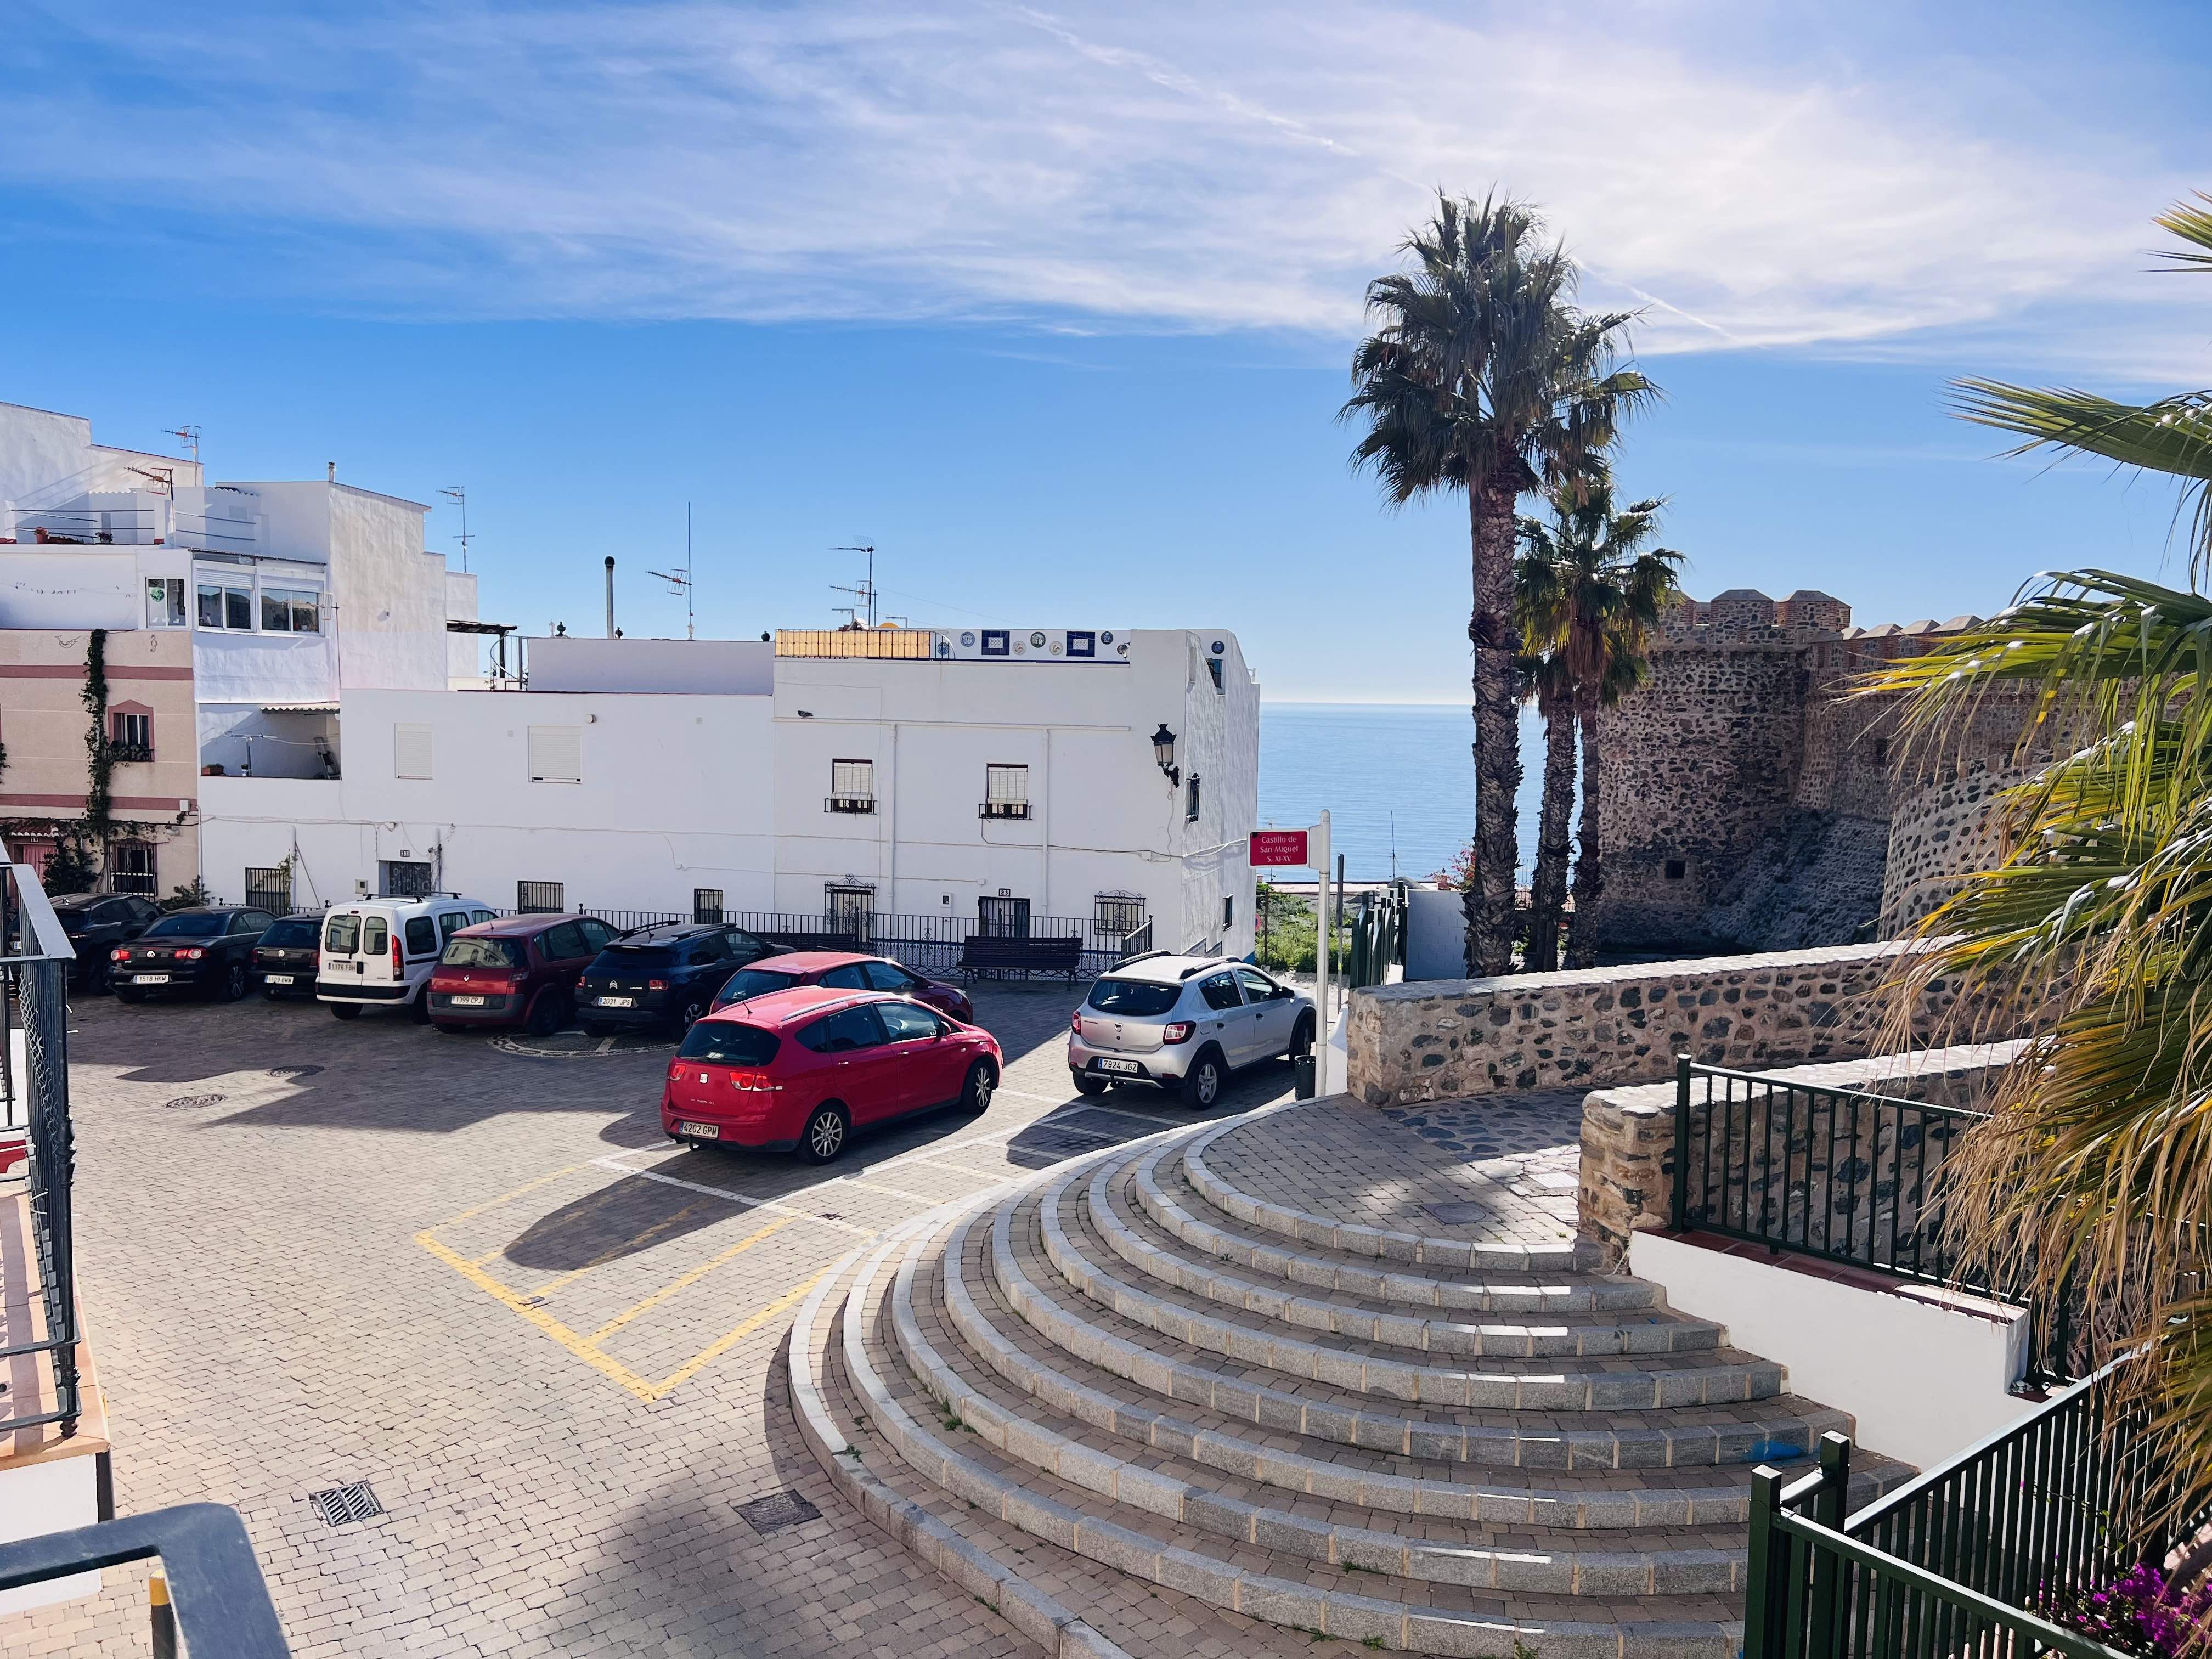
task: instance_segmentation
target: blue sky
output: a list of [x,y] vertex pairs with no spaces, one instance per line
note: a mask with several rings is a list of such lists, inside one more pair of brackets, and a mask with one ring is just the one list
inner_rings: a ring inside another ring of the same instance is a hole
[[695,502],[702,631],[819,624],[857,566],[832,544],[874,541],[887,607],[921,622],[1234,627],[1273,698],[1454,700],[1465,683],[1466,526],[1456,502],[1391,514],[1344,465],[1351,434],[1335,423],[1363,289],[1436,185],[1531,196],[1587,264],[1589,302],[1643,307],[1638,345],[1668,398],[1632,431],[1620,466],[1631,489],[1667,494],[1691,589],[1826,587],[1872,623],[1992,610],[2035,569],[2083,564],[2177,574],[2168,492],[2094,470],[1992,460],[1998,440],[1944,416],[1944,381],[1962,372],[2126,390],[2211,384],[2212,284],[2152,270],[2150,215],[2211,177],[2199,87],[2212,36],[2203,7],[1756,7],[1653,3],[1610,8],[896,4],[486,4],[77,8],[3,0],[12,112],[0,149],[0,398],[89,415],[102,441],[161,447],[161,428],[198,422],[216,477],[339,476],[421,501],[465,483],[487,617],[595,627],[601,557],[617,556],[629,631],[680,634],[683,609],[643,573],[681,556],[684,501]]

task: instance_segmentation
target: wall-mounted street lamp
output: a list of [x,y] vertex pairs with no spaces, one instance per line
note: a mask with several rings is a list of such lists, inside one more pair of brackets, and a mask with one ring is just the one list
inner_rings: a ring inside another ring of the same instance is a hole
[[1162,722],[1152,736],[1156,763],[1172,787],[1180,784],[1180,772],[1174,762],[1177,736]]

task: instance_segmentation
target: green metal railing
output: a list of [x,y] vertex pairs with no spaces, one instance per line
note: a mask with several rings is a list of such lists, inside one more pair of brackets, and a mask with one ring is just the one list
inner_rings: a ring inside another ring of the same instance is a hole
[[1957,1135],[1986,1115],[1966,1109],[1805,1084],[1695,1063],[1686,1055],[1678,1060],[1671,1224],[1678,1230],[1698,1230],[1924,1281],[1956,1283],[1959,1261],[1943,1237],[1939,1172]]
[[1404,966],[1409,900],[1404,882],[1394,882],[1382,890],[1362,892],[1351,923],[1347,988],[1352,989],[1386,983],[1390,966]]
[[[1819,1468],[1791,1483],[1766,1466],[1753,1472],[1743,1659],[2027,1659],[2050,1650],[2083,1659],[2112,1659],[2112,1650],[2045,1616],[2069,1595],[2106,1586],[2141,1559],[2157,1561],[2208,1519],[2176,1504],[2178,1474],[2137,1405],[2111,1406],[2112,1366],[2058,1394],[2028,1417],[1844,1520],[1851,1444],[1839,1433],[1823,1437]],[[2164,1525],[2130,1536],[2112,1525],[2115,1516],[2166,1516]]]

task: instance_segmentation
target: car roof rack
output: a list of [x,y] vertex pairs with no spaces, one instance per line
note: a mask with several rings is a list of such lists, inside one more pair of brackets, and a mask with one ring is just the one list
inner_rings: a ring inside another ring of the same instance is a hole
[[1117,969],[1146,960],[1175,954],[1164,949],[1155,949],[1118,958],[1112,965],[1113,969]]

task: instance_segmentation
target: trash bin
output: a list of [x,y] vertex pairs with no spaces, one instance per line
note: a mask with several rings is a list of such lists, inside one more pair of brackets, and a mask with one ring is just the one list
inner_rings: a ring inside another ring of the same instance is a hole
[[1316,1094],[1316,1056],[1310,1052],[1295,1057],[1293,1060],[1295,1098],[1301,1100],[1314,1099]]

